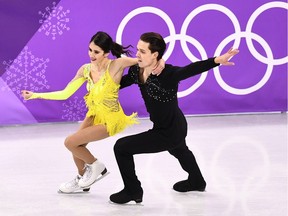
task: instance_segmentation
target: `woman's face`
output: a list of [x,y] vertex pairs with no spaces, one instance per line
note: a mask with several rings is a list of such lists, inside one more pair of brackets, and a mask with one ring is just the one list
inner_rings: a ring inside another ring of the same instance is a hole
[[108,56],[108,53],[104,53],[104,52],[99,46],[95,45],[93,41],[89,44],[88,56],[89,55],[91,63],[98,63],[102,61],[102,60]]

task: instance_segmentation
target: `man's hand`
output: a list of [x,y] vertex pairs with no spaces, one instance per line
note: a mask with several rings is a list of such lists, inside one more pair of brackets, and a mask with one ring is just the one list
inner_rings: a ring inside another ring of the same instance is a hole
[[228,52],[220,56],[219,56],[214,59],[215,63],[228,66],[234,65],[234,62],[230,62],[229,60],[235,55],[239,53],[239,50],[237,49],[230,48]]

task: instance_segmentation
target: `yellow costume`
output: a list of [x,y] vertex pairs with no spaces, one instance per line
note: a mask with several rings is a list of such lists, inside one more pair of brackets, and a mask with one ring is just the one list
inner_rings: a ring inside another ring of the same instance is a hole
[[88,92],[84,97],[88,111],[86,114],[87,117],[92,117],[94,126],[95,125],[101,124],[105,125],[110,136],[114,135],[124,130],[128,126],[133,124],[138,123],[136,116],[137,114],[136,112],[129,116],[125,115],[121,106],[118,99],[118,94],[120,85],[115,83],[111,77],[109,71],[110,62],[105,72],[101,78],[95,84],[90,76],[91,66],[90,64],[86,64],[84,68],[84,77],[82,77],[69,83],[64,90],[60,91],[44,93],[34,93],[29,99],[41,98],[45,99],[56,100],[64,100],[68,98],[76,92],[82,85],[87,80],[87,88]]

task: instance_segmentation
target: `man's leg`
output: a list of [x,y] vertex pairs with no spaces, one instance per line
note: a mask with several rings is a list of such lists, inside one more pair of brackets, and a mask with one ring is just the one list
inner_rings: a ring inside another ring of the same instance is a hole
[[170,149],[172,144],[170,144],[166,137],[159,133],[152,130],[134,135],[122,138],[117,141],[114,147],[114,151],[116,159],[123,181],[124,185],[124,189],[118,193],[111,195],[110,198],[111,201],[117,203],[126,203],[132,200],[138,202],[142,202],[143,191],[141,187],[141,184],[136,175],[133,154],[150,153],[154,153],[164,151]]
[[173,189],[180,192],[195,191],[204,191],[206,186],[206,183],[203,177],[195,158],[193,154],[188,148],[184,139],[177,147],[169,151],[170,154],[177,158],[181,166],[189,175],[188,179],[183,181],[177,182],[173,187]]

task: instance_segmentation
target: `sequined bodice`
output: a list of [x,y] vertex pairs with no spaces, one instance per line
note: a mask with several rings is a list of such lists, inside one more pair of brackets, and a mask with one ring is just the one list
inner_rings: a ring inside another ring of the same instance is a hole
[[109,64],[105,72],[98,81],[94,83],[90,75],[91,71],[88,63],[84,69],[84,76],[87,81],[87,85],[88,93],[84,96],[85,100],[88,111],[85,115],[93,119],[93,124],[96,125],[101,124],[105,126],[110,136],[111,136],[123,130],[128,126],[133,124],[138,123],[137,118],[137,113],[132,113],[129,117],[124,113],[118,99],[118,94],[120,85],[113,80],[109,72]]
[[90,76],[90,65],[87,65],[87,66],[84,71],[84,77],[88,80],[87,85],[88,93],[85,97],[86,101],[86,104],[89,109],[89,111],[94,113],[95,115],[101,108],[101,110],[105,109],[110,111],[115,112],[119,111],[119,108],[118,93],[120,85],[115,83],[111,77],[108,68],[107,69],[103,75],[96,83],[93,83],[93,82]]
[[184,115],[180,109],[178,105],[178,101],[177,97],[178,87],[180,81],[208,70],[219,65],[214,63],[214,57],[206,60],[193,63],[183,67],[175,66],[166,64],[164,69],[159,76],[151,75],[148,77],[145,83],[141,83],[139,78],[140,70],[139,66],[137,65],[130,67],[128,74],[122,77],[121,84],[121,88],[134,84],[138,84],[147,109],[150,115],[150,119],[153,123],[153,128],[169,130],[166,134],[184,133],[186,125],[186,121]]
[[131,70],[131,75],[134,79],[134,82],[138,84],[141,90],[141,91],[145,91],[144,94],[146,93],[150,98],[152,98],[157,101],[162,102],[167,102],[172,101],[172,100],[177,98],[178,85],[175,83],[171,86],[172,85],[168,86],[166,82],[161,83],[161,81],[156,75],[152,75],[152,74],[148,77],[145,83],[141,83],[139,77],[139,67],[135,67],[135,70]]

